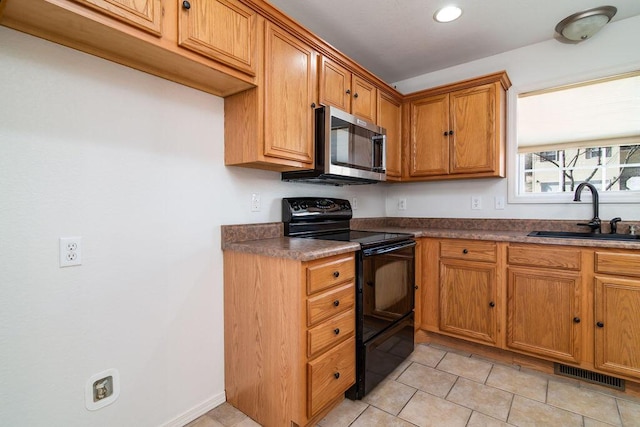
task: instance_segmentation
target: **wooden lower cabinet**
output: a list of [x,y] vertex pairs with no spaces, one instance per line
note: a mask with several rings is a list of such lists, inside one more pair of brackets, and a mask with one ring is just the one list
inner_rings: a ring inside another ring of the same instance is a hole
[[522,243],[507,243],[453,239],[422,238],[420,242],[417,308],[418,338],[429,341],[432,336],[445,343],[453,337],[484,345],[469,344],[505,354],[515,363],[551,367],[551,361],[631,380],[634,388],[640,387],[640,251]]
[[[603,252],[597,251],[596,256],[595,267],[597,274],[594,279],[595,289],[595,367],[608,373],[636,378],[640,378],[640,254],[628,252]],[[599,273],[616,274],[616,276],[599,274]]]
[[508,267],[507,280],[507,325],[506,346],[510,349],[563,362],[580,363],[582,359],[583,338],[586,326],[584,321],[585,313],[583,309],[584,283],[581,272],[582,264],[582,254],[579,248],[537,245],[513,244],[508,247],[507,258]]
[[510,267],[508,271],[507,302],[507,347],[535,355],[546,356],[556,360],[579,363],[581,359],[582,332],[584,328],[582,324],[581,295],[582,283],[580,275],[574,272],[564,272],[541,269]]
[[489,264],[446,259],[441,261],[440,266],[440,330],[445,332],[486,342],[496,344],[497,331],[496,326],[496,266]]
[[439,245],[439,331],[449,334],[470,339],[478,342],[496,345],[498,334],[498,313],[499,309],[496,258],[497,260],[497,244],[492,242],[457,240],[442,240]]
[[340,255],[307,262],[231,251],[224,251],[225,385],[227,401],[263,426],[305,426],[314,424],[344,398],[344,392],[355,383],[355,282],[355,259],[353,253]]

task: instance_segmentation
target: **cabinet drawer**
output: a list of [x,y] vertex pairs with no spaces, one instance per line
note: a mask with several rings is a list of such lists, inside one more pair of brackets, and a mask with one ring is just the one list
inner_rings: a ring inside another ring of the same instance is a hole
[[314,263],[309,264],[306,270],[307,290],[307,294],[309,295],[334,286],[337,284],[353,279],[355,275],[355,263],[353,254],[348,256],[343,256],[329,260],[322,260],[322,262]]
[[330,319],[307,331],[308,357],[311,358],[316,356],[323,351],[334,346],[349,337],[353,336],[355,328],[355,311],[351,309],[342,314]]
[[640,277],[640,254],[626,253],[595,252],[595,271],[598,273],[629,276]]
[[307,364],[307,376],[308,382],[307,399],[307,410],[309,418],[315,415],[320,410],[355,383],[355,338],[352,337],[320,357],[312,361]]
[[468,260],[492,262],[496,262],[497,256],[497,247],[495,242],[471,241],[459,240],[450,240],[446,241],[442,241],[440,245],[440,256],[446,258],[463,259]]
[[581,255],[579,250],[567,248],[551,248],[548,246],[543,247],[532,245],[510,245],[508,248],[508,263],[512,265],[517,265],[537,267],[548,267],[578,271],[581,267]]
[[307,326],[313,326],[320,322],[346,310],[353,309],[355,301],[355,286],[353,280],[352,282],[316,296],[312,297],[307,300]]

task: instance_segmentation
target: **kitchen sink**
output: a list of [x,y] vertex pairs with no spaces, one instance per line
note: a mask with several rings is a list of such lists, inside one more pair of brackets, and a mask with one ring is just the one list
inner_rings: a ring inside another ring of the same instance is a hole
[[640,235],[622,234],[600,234],[584,232],[551,231],[532,231],[527,235],[533,237],[561,238],[570,239],[585,239],[606,240],[629,241],[640,241]]

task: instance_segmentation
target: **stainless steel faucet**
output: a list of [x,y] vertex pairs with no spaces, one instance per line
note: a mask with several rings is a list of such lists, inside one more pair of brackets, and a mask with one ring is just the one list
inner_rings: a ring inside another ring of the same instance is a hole
[[592,194],[592,200],[594,216],[592,220],[588,223],[578,223],[577,225],[590,227],[592,233],[601,233],[601,221],[599,217],[599,196],[596,188],[591,184],[587,182],[582,182],[584,183],[579,184],[575,191],[574,201],[581,201],[581,194],[584,187],[588,187]]

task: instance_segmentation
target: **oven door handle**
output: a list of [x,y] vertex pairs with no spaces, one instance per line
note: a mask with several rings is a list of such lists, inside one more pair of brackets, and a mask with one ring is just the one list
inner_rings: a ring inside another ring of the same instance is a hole
[[402,243],[396,244],[375,248],[363,250],[363,255],[366,257],[380,255],[392,252],[411,247],[415,246],[416,242],[413,240]]

